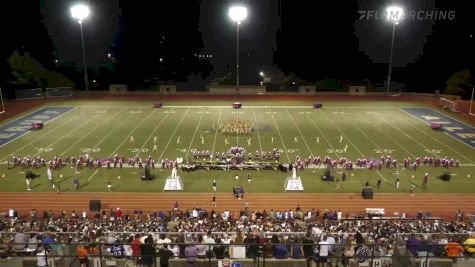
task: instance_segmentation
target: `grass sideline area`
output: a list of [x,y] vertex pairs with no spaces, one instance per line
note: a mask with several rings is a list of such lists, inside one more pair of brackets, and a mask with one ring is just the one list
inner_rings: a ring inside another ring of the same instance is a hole
[[[398,160],[399,165],[398,172],[384,168],[380,171],[372,171],[364,169],[347,172],[347,180],[337,189],[334,183],[320,181],[325,169],[308,169],[298,172],[306,192],[359,192],[367,179],[376,192],[388,193],[399,192],[409,193],[410,185],[415,184],[417,193],[474,193],[475,154],[473,149],[441,131],[434,131],[426,124],[402,110],[401,107],[427,107],[412,103],[377,101],[324,101],[322,109],[311,109],[311,102],[293,101],[244,101],[242,110],[233,109],[230,101],[196,101],[191,104],[182,101],[168,102],[160,109],[153,109],[151,101],[66,101],[50,103],[49,106],[70,106],[76,108],[46,124],[43,130],[29,132],[0,148],[0,175],[0,191],[25,192],[26,187],[23,170],[19,168],[7,169],[3,163],[14,154],[18,156],[40,156],[50,160],[55,156],[76,156],[86,153],[97,159],[110,157],[117,153],[127,158],[137,156],[144,158],[150,154],[158,163],[163,159],[192,158],[192,149],[225,152],[232,146],[240,146],[253,154],[256,150],[270,151],[274,148],[281,150],[281,163],[293,163],[297,154],[302,158],[313,156],[337,158],[343,156],[354,162],[359,158],[379,159],[383,155],[390,155]],[[74,191],[73,174],[80,178],[80,192],[107,192],[107,181],[112,180],[112,192],[162,192],[166,177],[171,175],[171,170],[152,169],[156,179],[147,183],[139,179],[144,169],[133,168],[89,170],[85,168],[78,173],[70,165],[54,172],[63,192]],[[269,170],[253,171],[232,171],[200,170],[192,172],[178,172],[184,183],[185,192],[211,192],[213,179],[218,180],[217,192],[231,192],[232,186],[243,185],[245,192],[264,193],[284,193],[284,183],[290,173]],[[445,172],[445,168],[421,167],[416,171],[402,168],[402,160],[407,157],[416,158],[425,156],[454,158],[460,161],[462,167],[448,169],[452,174],[451,181],[445,182],[435,177]],[[234,120],[246,121],[253,125],[254,131],[249,134],[238,135],[224,134],[216,131],[217,124]],[[47,180],[46,168],[31,170],[41,176],[33,180],[31,187],[34,191],[52,191]],[[425,171],[431,175],[427,186],[421,186]],[[152,152],[154,136],[157,136],[157,152]],[[398,191],[394,185],[398,175],[402,182]],[[382,186],[378,191],[375,184],[378,179],[382,179]],[[245,180],[248,173],[252,174],[253,179],[250,184]],[[340,176],[343,169],[335,169],[334,176]],[[131,135],[136,139],[133,145],[128,141]],[[241,179],[233,179],[237,173]],[[225,146],[226,137],[230,144]],[[346,156],[344,146],[348,146]]]

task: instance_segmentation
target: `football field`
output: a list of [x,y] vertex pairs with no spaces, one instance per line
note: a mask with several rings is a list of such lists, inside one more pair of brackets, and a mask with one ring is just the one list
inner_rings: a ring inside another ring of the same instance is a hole
[[[160,169],[160,162],[165,159],[174,160],[178,157],[193,160],[193,151],[225,152],[234,146],[244,147],[246,154],[277,149],[280,153],[280,163],[293,163],[297,156],[301,158],[330,156],[333,160],[344,157],[353,162],[361,158],[377,160],[382,156],[390,156],[398,161],[398,169],[384,167],[380,170],[357,169],[346,172],[347,180],[337,187],[334,182],[320,181],[325,169],[313,167],[298,171],[306,192],[359,192],[367,179],[374,189],[378,179],[382,179],[382,186],[374,192],[408,192],[412,184],[419,193],[475,193],[475,151],[470,142],[465,142],[463,137],[475,133],[472,127],[428,106],[418,106],[413,103],[373,102],[328,102],[319,110],[305,104],[298,104],[286,106],[264,102],[243,102],[242,109],[233,109],[229,102],[191,103],[167,103],[161,108],[153,108],[150,102],[118,102],[71,101],[60,103],[56,102],[31,111],[56,115],[45,122],[44,128],[40,130],[19,132],[16,137],[1,144],[0,151],[0,191],[26,191],[25,169],[18,167],[8,169],[5,162],[11,160],[13,155],[21,157],[42,157],[48,160],[58,157],[88,155],[96,159],[111,158],[117,154],[126,158],[151,156],[157,163],[152,172],[157,178],[147,183],[139,179],[144,170],[135,167],[90,169],[84,168],[78,171],[69,165],[53,172],[61,185],[61,191],[74,191],[73,176],[78,175],[80,182],[79,192],[107,192],[106,182],[111,179],[114,192],[162,192],[166,177],[170,175],[171,169]],[[219,192],[230,192],[233,185],[242,185],[246,192],[284,192],[284,182],[290,174],[275,170],[246,171],[202,170],[183,172],[178,173],[184,181],[184,192],[210,192],[212,180],[216,178]],[[449,168],[421,166],[416,171],[402,168],[403,158],[446,158],[460,161],[460,168]],[[41,176],[34,179],[31,186],[33,191],[53,191],[49,186],[45,168],[31,169]],[[222,132],[220,127],[238,121],[253,127],[251,133],[231,134]],[[442,121],[445,125],[456,124],[453,130],[432,130],[428,123]],[[452,179],[447,182],[436,178],[446,171],[450,172]],[[332,171],[336,177],[340,177],[344,170],[340,166]],[[427,186],[422,185],[423,177],[426,172],[431,175]],[[13,123],[21,124],[22,116],[0,124]],[[249,184],[245,178],[249,172],[254,180]],[[401,182],[400,188],[396,190],[395,183],[397,176]],[[7,125],[2,133],[4,137],[11,127]],[[457,128],[464,128],[464,134],[456,134]],[[63,107],[59,112],[55,107]],[[135,142],[129,141],[132,135]]]

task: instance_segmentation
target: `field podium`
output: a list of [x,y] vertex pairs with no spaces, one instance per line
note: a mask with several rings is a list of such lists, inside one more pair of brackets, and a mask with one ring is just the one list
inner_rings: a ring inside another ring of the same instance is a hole
[[303,192],[304,190],[300,176],[294,178],[290,176],[286,178],[285,187],[285,191],[288,192],[295,192],[300,191],[298,192]]
[[180,176],[176,176],[175,178],[172,178],[172,176],[168,176],[166,180],[165,185],[163,191],[183,191],[184,189],[183,181],[182,180]]

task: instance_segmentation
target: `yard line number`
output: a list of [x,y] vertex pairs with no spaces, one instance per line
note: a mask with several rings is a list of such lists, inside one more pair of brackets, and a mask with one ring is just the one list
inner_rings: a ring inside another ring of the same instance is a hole
[[83,153],[92,153],[90,152],[96,153],[101,151],[101,148],[100,148],[94,147],[96,148],[82,148],[79,150]]
[[[295,151],[298,151],[298,149],[294,149],[291,148],[287,149],[287,153],[291,153],[290,154],[297,152]],[[285,151],[283,149],[279,149],[278,151],[279,153],[283,153]]]
[[141,152],[144,153],[148,153],[149,151],[149,149],[147,148],[140,148],[142,149],[136,148],[127,149],[129,150],[129,151],[133,153],[137,153]]
[[442,152],[444,150],[434,149],[425,149],[425,151],[429,153],[433,153],[438,154]]
[[38,152],[50,152],[54,149],[52,148],[47,147],[45,148],[37,148],[39,147],[35,148]]
[[396,150],[392,149],[374,149],[375,153],[380,154],[390,154],[394,152]]
[[327,149],[327,153],[335,153],[340,154],[344,153],[344,150],[342,149]]

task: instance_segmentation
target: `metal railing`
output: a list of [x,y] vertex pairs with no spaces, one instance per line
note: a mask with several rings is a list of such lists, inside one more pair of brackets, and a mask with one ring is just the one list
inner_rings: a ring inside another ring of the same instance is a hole
[[[446,245],[428,242],[417,244],[408,244],[400,239],[390,244],[334,244],[336,245],[294,242],[290,239],[274,244],[269,241],[265,243],[221,244],[187,243],[171,243],[166,245],[173,254],[170,258],[170,266],[178,266],[180,262],[200,262],[200,266],[216,266],[216,261],[227,261],[250,262],[264,266],[274,266],[282,261],[293,262],[299,266],[307,266],[311,262],[329,262],[343,266],[350,266],[350,264],[369,263],[369,266],[420,266],[421,262],[426,263],[443,262],[450,264],[461,259],[472,260],[475,266],[475,257],[465,252],[456,257],[448,257],[445,251]],[[82,262],[89,262],[89,266],[126,266],[130,263],[136,263],[144,260],[151,264],[146,266],[160,266],[160,256],[165,254],[163,244],[141,244],[140,248],[145,249],[144,245],[149,247],[150,254],[143,254],[139,257],[133,256],[130,243],[60,243],[38,244],[37,249],[25,243],[9,243],[1,242],[0,247],[0,258],[6,258],[10,260],[33,261],[43,257],[47,267],[64,266],[70,266]],[[87,250],[87,257],[81,259],[78,255],[78,249],[82,247]],[[0,260],[0,266],[4,266]],[[44,248],[46,253],[41,252]],[[197,253],[190,253],[189,250]]]

